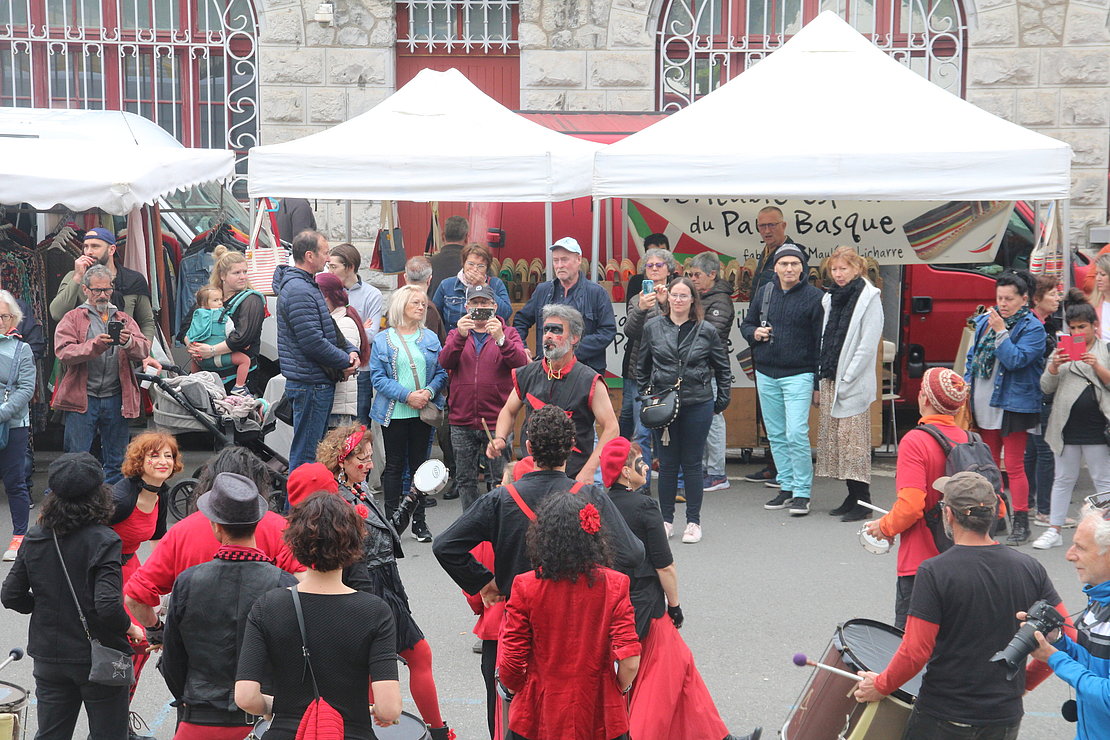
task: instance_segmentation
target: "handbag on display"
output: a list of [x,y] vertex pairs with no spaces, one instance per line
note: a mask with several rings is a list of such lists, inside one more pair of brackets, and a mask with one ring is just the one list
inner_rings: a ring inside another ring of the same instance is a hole
[[398,274],[404,272],[406,258],[401,228],[395,225],[396,221],[395,204],[390,201],[382,201],[380,216],[381,227],[377,235],[374,252],[371,261],[371,268],[379,270],[386,274]]
[[51,532],[64,575],[86,636],[90,643],[91,651],[91,667],[88,679],[93,683],[108,686],[130,686],[134,679],[132,658],[130,654],[102,645],[97,639],[93,638],[65,564],[56,533]]
[[264,206],[259,208],[252,230],[248,247],[245,253],[248,266],[248,276],[250,287],[266,295],[274,295],[272,283],[274,273],[278,264],[287,264],[288,258],[285,249],[280,246],[271,232],[271,243],[278,246],[266,247],[260,245],[258,238],[263,228],[263,223],[272,215],[272,211]]
[[[430,400],[425,407],[419,410],[419,418],[427,424],[436,429],[443,424],[443,411]],[[401,337],[400,342],[408,358],[413,378],[421,382],[421,388],[426,387],[426,379],[419,378],[416,365],[411,351],[403,337]]]

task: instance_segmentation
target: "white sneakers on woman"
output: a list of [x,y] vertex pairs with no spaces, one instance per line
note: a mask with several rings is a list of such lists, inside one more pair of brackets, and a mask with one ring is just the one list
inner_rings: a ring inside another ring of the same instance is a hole
[[693,523],[688,523],[683,533],[682,542],[688,544],[697,544],[702,538],[702,531],[700,525]]
[[1063,545],[1063,538],[1059,531],[1053,527],[1049,527],[1033,542],[1032,547],[1035,549],[1045,550]]
[[674,531],[673,524],[669,522],[664,521],[664,525],[667,538],[670,539],[673,535]]

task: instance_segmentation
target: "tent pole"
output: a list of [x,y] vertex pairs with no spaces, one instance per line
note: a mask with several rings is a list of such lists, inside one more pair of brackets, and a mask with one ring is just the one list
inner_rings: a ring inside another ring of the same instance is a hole
[[553,272],[551,260],[551,252],[550,247],[553,242],[553,207],[551,201],[544,202],[545,228],[545,243],[544,248],[546,267],[546,280],[553,280]]
[[592,259],[591,272],[591,279],[596,283],[598,279],[598,263],[600,243],[600,208],[601,204],[599,199],[595,198],[592,202],[592,214],[591,255]]
[[1070,240],[1070,196],[1058,200],[1058,216],[1057,220],[1059,231],[1059,242],[1061,250],[1062,266],[1062,280],[1065,295],[1072,285],[1072,246]]
[[613,259],[613,223],[612,218],[613,214],[612,199],[605,199],[605,225],[606,247],[606,264]]
[[[255,198],[248,198],[249,204],[249,222],[252,226],[252,232],[256,216],[256,206],[257,206]],[[250,244],[249,247],[253,249],[254,244]],[[276,247],[281,245],[271,245]]]
[[349,200],[345,200],[345,214],[346,236],[346,241],[351,244],[352,240],[352,202]]
[[620,223],[621,233],[621,249],[622,261],[628,258],[628,200],[625,198],[621,198],[621,219]]

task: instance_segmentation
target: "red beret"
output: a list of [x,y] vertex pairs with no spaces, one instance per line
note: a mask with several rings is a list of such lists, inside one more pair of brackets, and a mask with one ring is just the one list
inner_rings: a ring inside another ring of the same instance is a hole
[[603,482],[606,487],[612,487],[620,475],[621,469],[625,466],[631,447],[631,443],[628,439],[618,436],[604,445],[600,455],[600,464]]
[[290,506],[295,506],[314,493],[321,491],[332,493],[338,493],[338,484],[333,474],[322,463],[305,463],[293,470],[288,477],[287,484],[287,499]]

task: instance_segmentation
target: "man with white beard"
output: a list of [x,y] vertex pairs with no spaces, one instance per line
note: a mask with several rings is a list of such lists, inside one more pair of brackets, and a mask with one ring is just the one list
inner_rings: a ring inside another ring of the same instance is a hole
[[[619,426],[605,385],[600,375],[589,366],[575,358],[575,351],[584,330],[584,320],[579,310],[564,304],[547,304],[542,310],[542,339],[543,357],[513,371],[513,388],[499,414],[494,438],[487,447],[487,457],[494,458],[508,446],[508,436],[522,407],[525,411],[525,424],[520,445],[522,450],[527,436],[527,421],[535,410],[552,403],[565,410],[575,427],[575,442],[566,464],[566,475],[584,483],[593,482],[599,463],[600,448],[619,434]],[[601,427],[595,434],[595,424]]]

